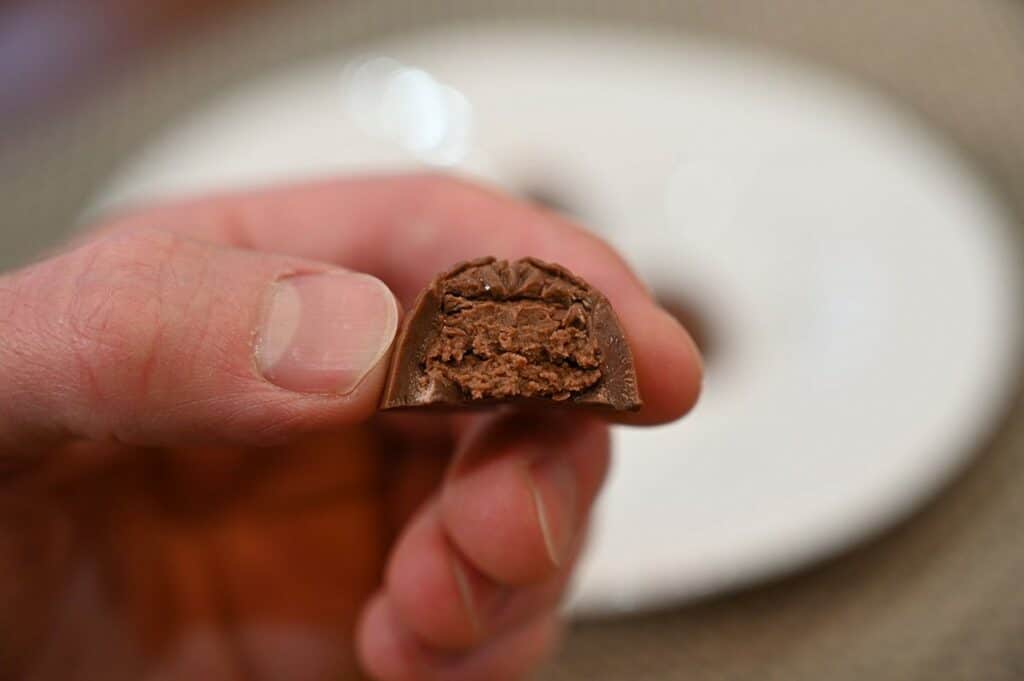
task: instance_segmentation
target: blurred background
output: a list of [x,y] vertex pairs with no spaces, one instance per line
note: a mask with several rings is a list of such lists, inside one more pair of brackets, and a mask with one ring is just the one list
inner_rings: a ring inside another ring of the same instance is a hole
[[1018,679],[1024,677],[1024,541],[1024,431],[1020,396],[1021,246],[1024,224],[1024,5],[1013,0],[891,2],[607,2],[333,1],[7,0],[0,13],[0,269],[21,265],[102,212],[147,199],[327,174],[428,167],[475,177],[572,215],[616,245],[695,334],[708,356],[706,394],[694,414],[672,427],[616,432],[619,455],[572,605],[577,620],[562,652],[543,678],[834,679]]

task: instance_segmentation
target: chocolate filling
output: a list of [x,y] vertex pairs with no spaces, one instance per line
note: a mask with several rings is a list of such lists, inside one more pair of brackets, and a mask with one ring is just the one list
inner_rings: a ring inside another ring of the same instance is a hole
[[601,379],[600,350],[591,330],[590,304],[585,290],[527,261],[512,263],[501,261],[468,268],[442,283],[440,333],[426,349],[424,382],[447,379],[471,399],[546,398],[562,401],[596,384]]

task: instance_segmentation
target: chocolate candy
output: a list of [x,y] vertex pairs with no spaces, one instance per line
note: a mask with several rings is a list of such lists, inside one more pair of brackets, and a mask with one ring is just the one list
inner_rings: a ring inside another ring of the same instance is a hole
[[513,402],[536,402],[597,407],[634,411],[641,407],[632,355],[612,306],[602,294],[563,267],[531,258],[510,262],[489,257],[462,263],[437,277],[418,297],[398,336],[381,407],[385,409],[433,406],[461,406]]

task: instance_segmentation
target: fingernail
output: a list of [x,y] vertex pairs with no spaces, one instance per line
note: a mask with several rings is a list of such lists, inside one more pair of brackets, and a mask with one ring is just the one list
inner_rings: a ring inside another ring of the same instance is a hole
[[451,567],[459,596],[471,627],[477,637],[482,638],[486,633],[488,623],[494,619],[507,599],[508,591],[463,564],[461,559],[453,555],[450,559]]
[[268,380],[286,389],[302,392],[347,394],[351,392],[388,352],[396,332],[398,319],[397,304],[389,289],[378,279],[364,274],[338,270],[332,272],[290,276],[274,283],[270,289],[262,323],[256,335],[255,355],[258,368]]
[[451,566],[454,578],[463,608],[470,623],[472,629],[478,637],[482,634],[482,627],[470,584],[468,576],[456,557],[451,557]]
[[550,454],[533,464],[530,471],[531,491],[536,510],[539,527],[548,556],[555,566],[560,566],[565,560],[575,529],[576,495],[577,495],[575,470],[565,457],[558,454]]

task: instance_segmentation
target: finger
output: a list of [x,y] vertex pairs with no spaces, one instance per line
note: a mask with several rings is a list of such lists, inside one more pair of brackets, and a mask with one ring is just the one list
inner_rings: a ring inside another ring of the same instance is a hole
[[559,216],[493,191],[442,176],[420,175],[337,180],[251,193],[242,193],[173,204],[118,219],[114,229],[129,229],[148,224],[173,225],[192,236],[234,246],[325,260],[372,274],[388,283],[406,305],[433,276],[458,261],[486,255],[508,258],[531,256],[563,264],[606,294],[621,320],[634,352],[644,409],[621,419],[633,423],[654,423],[675,419],[693,406],[699,392],[701,377],[699,354],[686,331],[654,302],[648,292],[610,246]]
[[491,624],[509,591],[480,573],[462,556],[446,537],[438,515],[435,501],[433,505],[416,516],[398,541],[386,572],[384,588],[404,627],[429,646],[450,650],[471,648],[478,645],[493,633]]
[[522,678],[541,664],[556,646],[561,630],[560,618],[553,612],[545,613],[520,628],[507,633],[482,647],[463,654],[440,653],[425,646],[405,629],[386,596],[380,594],[369,605],[362,620],[357,639],[357,653],[363,666],[373,678],[383,681],[474,681],[478,679],[510,680]]
[[634,289],[642,285],[607,244],[555,214],[487,188],[442,175],[407,175],[401,176],[355,177],[203,197],[153,206],[114,218],[106,229],[114,231],[155,226],[172,228],[181,234],[230,246],[330,261],[384,278],[403,302],[408,303],[433,276],[455,262],[488,254],[504,257],[534,256],[557,260],[611,290],[628,281]]
[[0,392],[6,400],[0,415],[0,442],[23,443],[28,439],[66,437],[110,439],[138,445],[179,445],[192,442],[273,443],[294,432],[362,421],[375,411],[399,314],[397,302],[384,284],[371,276],[300,258],[239,250],[194,240],[164,230],[148,229],[114,234],[0,279]]
[[496,418],[470,437],[456,457],[441,492],[440,512],[447,536],[474,567],[500,584],[519,585],[540,582],[564,564],[606,474],[609,460],[608,428],[596,420],[570,417],[565,415],[514,414]]
[[583,543],[583,532],[574,542],[564,563],[551,575],[538,582],[516,587],[496,582],[473,566],[447,538],[435,510],[418,515],[404,534],[389,564],[384,590],[404,628],[428,647],[449,651],[466,650],[480,646],[546,611],[555,610],[565,594],[573,568]]
[[[604,426],[594,420],[566,427],[553,418],[536,429],[551,428],[557,435],[547,437],[523,433],[526,426],[518,418],[505,418],[494,424],[472,449],[462,455],[441,494],[420,511],[397,542],[386,572],[385,589],[406,627],[430,645],[441,648],[464,648],[477,645],[498,629],[509,601],[522,600],[521,590],[542,585],[568,573],[579,546],[586,515],[607,468],[607,437]],[[542,470],[557,469],[554,482],[546,479]],[[484,461],[477,460],[481,451],[494,456]],[[552,547],[557,543],[557,554],[552,556]]]

